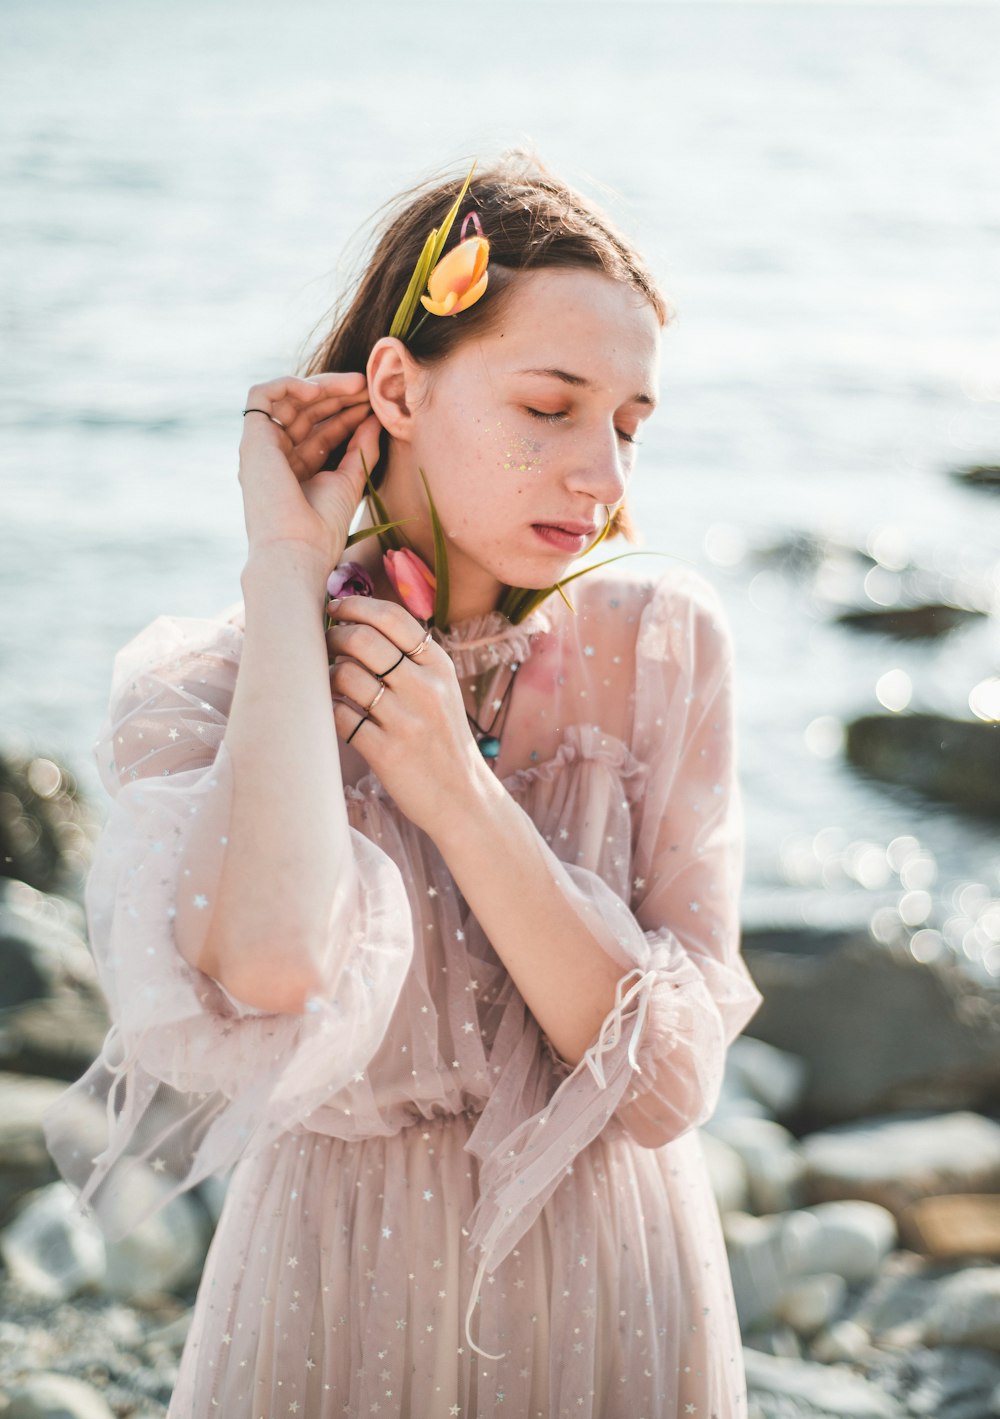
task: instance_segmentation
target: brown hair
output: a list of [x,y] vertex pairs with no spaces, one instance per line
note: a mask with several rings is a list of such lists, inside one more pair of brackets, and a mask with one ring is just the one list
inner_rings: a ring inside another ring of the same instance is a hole
[[[518,271],[548,267],[579,267],[596,270],[630,286],[648,300],[663,327],[674,314],[638,253],[597,206],[565,184],[532,155],[515,150],[475,174],[445,249],[458,244],[464,212],[475,211],[490,245],[489,284],[485,295],[458,318],[429,318],[405,341],[415,359],[430,365],[444,358],[464,340],[487,331],[500,312]],[[461,185],[462,178],[422,184],[392,201],[376,232],[377,243],[356,286],[334,307],[326,336],[307,359],[304,373],[364,370],[373,345],[388,332],[430,229],[441,224]],[[624,502],[615,513],[609,535],[620,533],[633,542],[635,535]],[[337,466],[342,450],[333,450],[327,466]],[[385,467],[387,435],[383,435],[381,469]]]

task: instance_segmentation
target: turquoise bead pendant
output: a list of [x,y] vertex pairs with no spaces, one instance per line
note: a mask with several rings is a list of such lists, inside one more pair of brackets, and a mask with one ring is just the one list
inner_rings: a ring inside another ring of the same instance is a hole
[[479,739],[478,745],[483,756],[487,759],[496,759],[500,752],[500,740],[497,736],[491,735],[485,735]]

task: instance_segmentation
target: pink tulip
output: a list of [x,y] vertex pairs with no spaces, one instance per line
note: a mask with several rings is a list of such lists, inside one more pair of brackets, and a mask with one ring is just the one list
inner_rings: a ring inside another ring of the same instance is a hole
[[349,561],[337,566],[327,580],[327,592],[330,597],[342,598],[354,595],[374,597],[374,585],[368,572],[360,563]]
[[427,620],[433,615],[436,589],[436,578],[420,557],[407,548],[397,551],[389,550],[383,554],[383,563],[388,577],[406,609],[418,619]]

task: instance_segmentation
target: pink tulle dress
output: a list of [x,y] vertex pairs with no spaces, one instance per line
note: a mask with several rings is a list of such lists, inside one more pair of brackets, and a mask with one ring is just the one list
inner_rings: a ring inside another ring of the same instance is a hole
[[[727,1049],[762,1000],[739,952],[743,830],[735,757],[731,636],[717,592],[698,571],[685,567],[645,581],[600,571],[573,583],[574,614],[555,594],[516,628],[494,613],[436,633],[462,676],[519,661],[496,772],[533,827],[567,904],[620,968],[616,1004],[575,1069],[554,1051],[465,902],[432,840],[405,818],[354,746],[341,745],[344,804],[353,859],[349,890],[331,890],[328,984],[299,1015],[255,1009],[191,966],[226,849],[233,767],[223,738],[242,648],[242,607],[205,619],[158,618],[119,653],[97,759],[113,803],[87,885],[91,944],[114,1022],[101,1056],[50,1110],[45,1131],[56,1163],[111,1236],[210,1173],[230,1174],[223,1210],[209,1251],[169,1413],[172,1419],[324,1419],[372,1415],[413,1419],[737,1419],[748,1411],[741,1341],[721,1227],[698,1131],[717,1103]],[[99,1114],[102,1152],[79,1132],[81,1107]]]

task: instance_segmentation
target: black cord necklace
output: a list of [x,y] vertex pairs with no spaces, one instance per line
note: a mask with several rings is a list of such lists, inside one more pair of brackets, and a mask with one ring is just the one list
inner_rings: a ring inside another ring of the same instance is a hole
[[[488,726],[484,726],[466,709],[467,717],[483,757],[495,764],[500,752],[501,737],[509,709],[511,692],[521,662],[514,662],[511,667],[511,675],[500,701],[496,703],[496,708],[493,718]],[[498,724],[501,714],[504,722]]]

